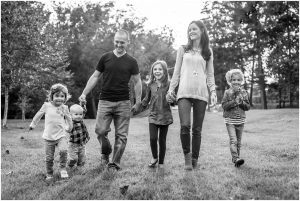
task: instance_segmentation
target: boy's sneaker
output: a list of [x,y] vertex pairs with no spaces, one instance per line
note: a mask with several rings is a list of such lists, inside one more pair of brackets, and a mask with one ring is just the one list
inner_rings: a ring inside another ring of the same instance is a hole
[[68,178],[69,176],[66,170],[61,170],[60,173],[62,179]]
[[244,160],[242,159],[237,159],[235,162],[235,167],[239,167],[244,164]]
[[54,179],[53,175],[47,174],[46,177],[46,179],[44,180],[48,181],[52,181]]

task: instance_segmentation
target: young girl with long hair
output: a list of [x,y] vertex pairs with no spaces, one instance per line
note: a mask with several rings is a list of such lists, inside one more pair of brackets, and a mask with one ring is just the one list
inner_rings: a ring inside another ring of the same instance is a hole
[[[146,95],[140,104],[144,107],[147,107],[149,103],[149,108],[150,112],[148,118],[149,122],[150,144],[152,155],[152,159],[148,165],[149,167],[154,168],[158,162],[159,168],[163,168],[164,161],[166,150],[166,139],[169,125],[173,123],[173,119],[170,105],[169,104],[166,99],[166,95],[169,88],[169,81],[168,76],[167,65],[165,61],[159,60],[154,62],[151,68],[149,80],[147,84]],[[157,140],[159,144],[159,154],[158,151]]]

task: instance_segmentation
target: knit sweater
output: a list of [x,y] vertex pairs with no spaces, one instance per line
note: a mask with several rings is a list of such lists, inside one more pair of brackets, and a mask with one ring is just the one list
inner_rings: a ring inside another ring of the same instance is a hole
[[175,67],[174,71],[170,85],[169,92],[174,92],[178,84],[179,84],[177,95],[177,100],[181,98],[192,98],[202,100],[208,102],[209,96],[208,89],[209,87],[210,92],[215,90],[215,84],[213,62],[213,53],[208,61],[204,60],[200,53],[196,53],[189,51],[185,52],[182,45],[177,51],[177,55]]

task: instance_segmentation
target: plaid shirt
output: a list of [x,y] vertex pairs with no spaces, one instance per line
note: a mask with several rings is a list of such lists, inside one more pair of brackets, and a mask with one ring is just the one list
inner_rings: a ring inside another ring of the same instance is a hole
[[70,133],[70,142],[75,143],[82,145],[86,144],[89,140],[90,139],[88,131],[83,121],[78,122],[74,121],[73,122],[73,128]]

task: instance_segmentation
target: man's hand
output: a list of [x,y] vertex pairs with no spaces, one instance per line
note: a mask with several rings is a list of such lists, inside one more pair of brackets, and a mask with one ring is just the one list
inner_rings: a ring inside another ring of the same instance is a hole
[[81,95],[79,98],[79,101],[83,103],[84,104],[86,104],[86,95],[82,94]]
[[141,102],[138,103],[137,103],[131,108],[131,112],[134,114],[140,112],[141,108]]

